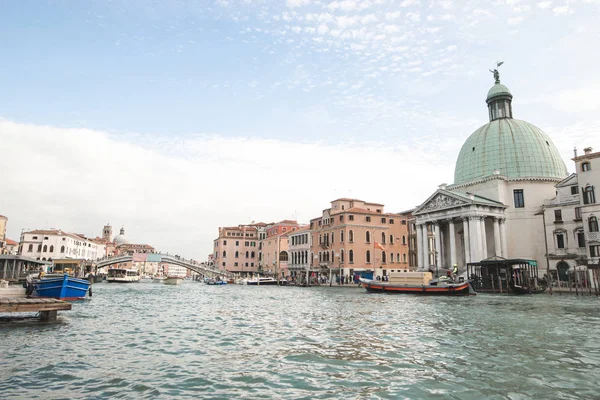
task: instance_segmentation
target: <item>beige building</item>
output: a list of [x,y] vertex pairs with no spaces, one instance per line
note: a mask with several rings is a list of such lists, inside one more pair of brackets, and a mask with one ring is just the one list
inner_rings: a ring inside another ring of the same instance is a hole
[[214,263],[217,268],[226,270],[229,272],[238,274],[241,276],[247,276],[258,272],[258,258],[259,244],[258,227],[253,225],[239,225],[234,227],[219,227],[219,237],[214,240],[213,251]]
[[288,220],[284,220],[276,223],[268,224],[265,228],[264,239],[260,241],[259,254],[259,258],[260,272],[266,274],[277,276],[281,278],[290,276],[290,272],[288,268],[289,256],[288,250],[289,240],[289,235],[301,228],[296,221]]
[[408,224],[409,214],[384,213],[384,205],[376,203],[369,203],[361,200],[342,198],[331,202],[331,208],[325,209],[321,216],[310,221],[310,229],[312,236],[312,264],[320,266],[323,273],[330,274],[338,280],[340,276],[353,278],[356,274],[367,277],[371,276],[375,279],[381,279],[391,272],[408,269],[409,265]]

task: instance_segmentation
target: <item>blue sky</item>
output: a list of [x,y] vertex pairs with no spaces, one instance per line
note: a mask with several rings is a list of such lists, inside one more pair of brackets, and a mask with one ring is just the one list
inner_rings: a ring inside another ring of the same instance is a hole
[[[183,186],[210,190],[219,202],[191,204],[187,214],[165,219],[162,231],[199,230],[186,225],[190,214],[204,220],[201,234],[178,250],[183,253],[206,254],[219,225],[296,217],[307,222],[336,197],[351,196],[388,204],[388,211],[400,211],[420,203],[441,181],[451,182],[455,157],[467,136],[488,120],[484,98],[493,81],[489,68],[502,59],[501,80],[514,92],[514,116],[534,123],[550,135],[568,164],[573,147],[595,146],[600,128],[599,76],[600,8],[599,0],[559,1],[428,1],[346,0],[329,2],[308,0],[266,1],[57,1],[0,1],[0,49],[2,56],[0,115],[3,121],[0,137],[9,150],[46,158],[50,171],[57,167],[57,155],[87,154],[94,137],[106,144],[106,152],[94,162],[93,154],[72,169],[86,169],[100,191],[115,184],[116,174],[128,174],[135,182],[173,181],[177,163],[192,163]],[[106,220],[130,226],[140,240],[180,247],[165,236],[145,234],[153,229],[137,211],[135,195],[97,207],[94,214],[81,205],[82,219],[76,219],[67,212],[43,209],[39,215],[25,211],[26,192],[16,179],[9,200],[0,198],[0,213],[12,218],[9,233],[46,224],[76,231],[99,231]],[[329,181],[316,171],[291,181],[289,172],[315,162],[328,171],[345,165],[356,180]],[[252,194],[253,201],[242,201],[241,188],[223,182],[245,178],[244,170],[257,180],[243,192]],[[51,132],[53,136],[45,149],[23,140]],[[228,203],[235,211],[212,212],[207,220],[207,209]],[[4,158],[2,169],[18,175],[24,172]],[[82,149],[60,141],[80,138]],[[408,175],[415,170],[423,172],[413,184]],[[290,186],[296,187],[284,203],[280,199]],[[270,187],[278,188],[278,196],[264,196]],[[183,197],[173,187],[166,197]],[[106,164],[120,166],[108,175]],[[406,179],[413,189],[400,190]],[[57,190],[51,183],[45,190]]]

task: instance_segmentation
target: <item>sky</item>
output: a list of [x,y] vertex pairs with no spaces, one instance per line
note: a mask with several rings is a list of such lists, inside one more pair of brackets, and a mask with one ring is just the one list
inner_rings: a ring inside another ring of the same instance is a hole
[[110,222],[115,233],[123,226],[131,242],[151,244],[159,250],[205,261],[221,226],[295,219],[304,224],[318,215],[336,198],[349,197],[386,204],[386,212],[400,212],[421,204],[442,183],[452,183],[456,157],[467,136],[488,121],[485,95],[494,82],[490,71],[501,60],[500,79],[513,92],[513,116],[535,124],[550,136],[571,171],[573,148],[600,147],[600,77],[597,72],[600,61],[600,0],[489,1],[417,0],[266,1],[244,0],[191,1],[179,0],[0,1],[0,214],[9,217],[7,236],[17,241],[23,229],[53,228],[100,237],[103,225]]

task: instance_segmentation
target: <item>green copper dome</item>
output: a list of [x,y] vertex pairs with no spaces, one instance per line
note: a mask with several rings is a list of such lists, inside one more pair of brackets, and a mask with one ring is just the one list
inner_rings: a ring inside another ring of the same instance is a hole
[[460,151],[455,168],[454,184],[460,184],[469,182],[494,175],[496,170],[501,175],[510,178],[552,178],[561,179],[567,176],[567,169],[558,151],[550,139],[542,130],[530,123],[512,118],[512,95],[506,86],[501,85],[496,75],[496,84],[488,91],[487,100],[490,122],[476,130],[466,141]]
[[476,130],[466,141],[460,151],[456,164],[454,180],[454,185],[490,176],[498,169],[499,174],[509,178],[540,177],[545,177],[561,179],[568,175],[566,167],[556,148],[549,137],[537,127],[527,122],[510,118],[501,118],[490,122]]

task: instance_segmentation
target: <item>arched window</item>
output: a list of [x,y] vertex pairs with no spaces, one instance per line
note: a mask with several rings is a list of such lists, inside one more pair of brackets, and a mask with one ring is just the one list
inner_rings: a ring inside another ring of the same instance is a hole
[[391,233],[389,236],[389,240],[390,244],[394,244],[394,241],[393,236]]
[[340,259],[341,263],[344,263],[344,251],[342,248],[340,251]]
[[404,234],[402,237],[402,244],[405,245],[406,245],[406,238]]
[[382,263],[386,263],[387,262],[386,257],[386,252],[384,251],[382,251]]
[[386,236],[384,232],[382,232],[381,236],[382,244],[386,244]]
[[331,244],[335,243],[334,242],[334,234],[335,233],[331,232]]
[[390,254],[390,263],[393,263],[394,261],[394,254],[392,251]]
[[54,251],[54,247],[52,244],[49,249],[49,252],[53,253]]
[[37,251],[40,252],[42,251],[42,245],[40,244],[39,243]]
[[28,248],[28,252],[32,252],[33,250],[33,244],[29,244]]
[[222,255],[224,259],[226,256],[226,251],[223,251]]
[[341,231],[340,234],[340,242],[343,242],[344,240],[344,231]]
[[285,251],[281,251],[279,255],[279,261],[283,262],[287,262],[288,260],[288,253]]
[[44,245],[43,248],[43,252],[47,252],[48,247],[46,246],[48,245]]
[[597,201],[595,201],[595,196],[594,187],[590,185],[587,185],[584,189],[583,194],[583,198],[584,204],[593,204]]
[[322,254],[323,253],[319,252],[319,261],[321,264],[322,260]]
[[370,250],[367,250],[366,253],[366,263],[370,263],[371,261],[371,255]]
[[403,254],[403,262],[406,263],[406,254]]
[[349,259],[349,263],[353,263],[354,262],[353,255],[353,250],[349,250],[348,254],[350,255],[348,255]]
[[365,235],[366,242],[369,243],[370,243],[371,239],[370,241],[370,233],[368,230]]
[[323,235],[319,234],[319,244],[322,244],[322,236]]
[[588,218],[589,231],[592,232],[598,232],[599,230],[598,222],[597,217],[593,216],[592,216]]
[[249,258],[249,251],[246,251],[245,256],[245,258]]
[[353,232],[351,229],[349,232],[349,242],[353,242]]
[[400,257],[400,253],[397,253],[397,259],[399,263],[401,259]]
[[65,252],[65,246],[61,246],[60,252],[63,253]]
[[235,258],[239,258],[239,253],[237,250],[235,253]]
[[251,253],[251,258],[255,258],[255,253],[253,250]]

